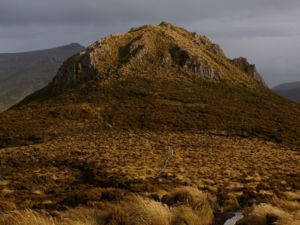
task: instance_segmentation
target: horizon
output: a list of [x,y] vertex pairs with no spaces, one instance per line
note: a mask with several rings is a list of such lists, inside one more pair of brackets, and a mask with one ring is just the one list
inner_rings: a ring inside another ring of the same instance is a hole
[[[70,42],[62,43],[61,44],[52,46],[50,44],[48,47],[44,48],[39,47],[35,48],[24,49],[19,51],[9,52],[0,52],[0,54],[17,54],[34,52],[38,51],[49,50],[64,47],[69,45],[76,44],[80,45],[85,48],[102,38],[116,32],[112,32],[104,35],[93,41],[87,42],[83,44],[83,43],[71,41]],[[291,83],[298,82],[300,81],[300,76],[295,79],[287,80],[282,80],[282,82],[273,82],[267,79],[265,79],[265,77],[264,73],[260,70],[260,66],[252,61],[248,56],[244,55],[234,55],[233,53],[230,55],[228,54],[229,50],[226,50],[223,45],[218,42],[215,42],[212,38],[208,36],[209,38],[217,44],[219,44],[229,58],[245,57],[248,59],[250,59],[250,63],[252,63],[256,65],[258,69],[259,72],[267,84],[270,89],[271,87],[271,89],[283,84],[287,84]],[[126,31],[125,31],[121,33],[126,33],[130,28]],[[202,35],[204,35],[204,34],[197,32],[198,33]],[[45,46],[47,46],[46,43]]]

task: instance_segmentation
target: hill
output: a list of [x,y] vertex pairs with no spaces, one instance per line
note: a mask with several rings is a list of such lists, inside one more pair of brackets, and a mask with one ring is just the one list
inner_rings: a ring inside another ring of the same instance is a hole
[[[149,224],[186,224],[186,215],[197,221],[189,224],[211,224],[213,214],[217,219],[219,213],[234,212],[261,202],[285,206],[292,213],[298,209],[298,203],[293,202],[300,189],[299,147],[300,143],[300,106],[275,94],[267,88],[255,67],[244,58],[229,59],[218,45],[214,44],[206,37],[165,22],[159,25],[148,25],[132,29],[124,34],[113,34],[98,41],[65,61],[51,82],[45,87],[29,96],[7,111],[0,114],[0,169],[3,175],[0,181],[0,209],[46,209],[59,219],[61,211],[76,207],[83,212],[82,206],[102,210],[105,214],[97,217],[101,224],[113,224],[120,219],[151,218]],[[165,222],[157,222],[150,216],[161,215],[157,212],[165,212]],[[141,224],[136,221],[116,224]],[[170,216],[175,222],[170,223]],[[139,198],[138,203],[132,199]]]
[[[124,35],[114,34],[98,41],[83,51],[67,60],[62,66],[50,84],[26,98],[12,110],[0,117],[4,126],[0,127],[2,134],[0,141],[4,146],[7,141],[11,145],[15,143],[23,143],[27,136],[41,139],[52,136],[52,132],[44,128],[47,123],[56,123],[61,120],[82,120],[84,115],[89,120],[96,119],[100,127],[108,123],[116,128],[125,129],[170,130],[176,131],[193,130],[199,130],[212,133],[246,137],[258,137],[299,146],[300,123],[299,118],[299,106],[283,99],[272,93],[264,84],[254,65],[249,64],[245,58],[240,58],[232,60],[227,58],[219,46],[209,41],[207,37],[192,33],[164,22],[159,26],[148,25],[140,28],[133,29]],[[25,118],[17,122],[8,118],[13,118],[20,113]],[[29,121],[31,126],[23,125],[24,121]],[[41,117],[45,125],[40,125]]]
[[2,111],[17,103],[26,96],[43,87],[52,80],[61,64],[69,57],[83,49],[83,47],[78,44],[69,44],[71,45],[62,46],[57,48],[44,50],[20,53],[0,53],[0,111]]
[[279,85],[273,88],[273,91],[282,96],[292,100],[296,102],[300,103],[300,82],[294,82],[290,83],[287,83]]

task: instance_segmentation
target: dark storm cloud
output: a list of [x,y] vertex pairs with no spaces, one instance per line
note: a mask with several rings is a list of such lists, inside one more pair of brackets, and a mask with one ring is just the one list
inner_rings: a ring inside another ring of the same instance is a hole
[[[245,55],[258,65],[264,73],[267,81],[272,85],[278,82],[294,79],[300,79],[300,72],[296,75],[300,68],[299,64],[292,59],[297,58],[297,53],[300,49],[297,45],[300,41],[300,0],[294,0],[158,0],[53,0],[0,0],[0,52],[9,52],[51,47],[72,42],[79,42],[86,45],[112,32],[125,32],[133,26],[137,26],[147,23],[158,23],[163,20],[168,21],[209,36],[221,44],[225,49],[229,56]],[[282,71],[284,67],[285,77],[277,71]]]

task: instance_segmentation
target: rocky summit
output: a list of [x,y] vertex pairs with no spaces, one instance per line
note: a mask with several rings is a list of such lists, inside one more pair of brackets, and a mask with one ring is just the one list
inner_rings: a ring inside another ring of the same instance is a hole
[[243,58],[229,60],[218,45],[211,42],[206,36],[202,36],[195,33],[191,33],[182,28],[176,27],[171,24],[163,22],[158,26],[152,25],[148,25],[138,28],[132,28],[127,34],[113,34],[98,41],[79,54],[68,60],[65,64],[59,71],[57,75],[49,86],[59,92],[80,85],[89,81],[97,81],[99,85],[107,86],[115,82],[122,82],[131,78],[139,80],[150,81],[168,81],[181,80],[185,82],[204,80],[216,83],[225,82],[237,85],[244,85],[248,87],[255,87],[264,82],[253,64],[251,65]]
[[[299,197],[300,170],[299,166],[300,126],[300,105],[273,94],[264,83],[255,66],[250,64],[245,58],[229,59],[218,45],[211,42],[208,38],[165,22],[158,25],[148,25],[132,29],[126,34],[113,34],[98,41],[65,61],[52,81],[45,87],[29,96],[0,116],[0,212],[16,209],[46,209],[59,219],[65,217],[59,213],[75,206],[86,218],[83,207],[91,207],[96,211],[87,215],[98,215],[97,209],[101,209],[97,221],[101,219],[107,224],[142,224],[138,222],[133,223],[131,219],[151,217],[165,212],[164,219],[176,218],[175,224],[187,224],[184,216],[191,215],[197,221],[189,224],[211,225],[219,213],[235,212],[261,202],[283,206],[290,210],[296,207],[293,200]],[[171,224],[157,222],[153,220],[150,224]],[[122,222],[124,218],[130,222]]]

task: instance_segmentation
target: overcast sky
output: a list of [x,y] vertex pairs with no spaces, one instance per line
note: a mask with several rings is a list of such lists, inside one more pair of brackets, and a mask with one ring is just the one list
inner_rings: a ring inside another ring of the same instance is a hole
[[9,0],[0,0],[0,52],[16,52],[48,48],[75,42],[87,45],[102,37],[114,32],[126,32],[132,27],[152,23],[159,23],[164,20],[208,36],[214,41],[220,44],[229,57],[246,56],[251,62],[256,64],[267,83],[271,86],[284,82],[300,80],[300,0],[10,0]]

